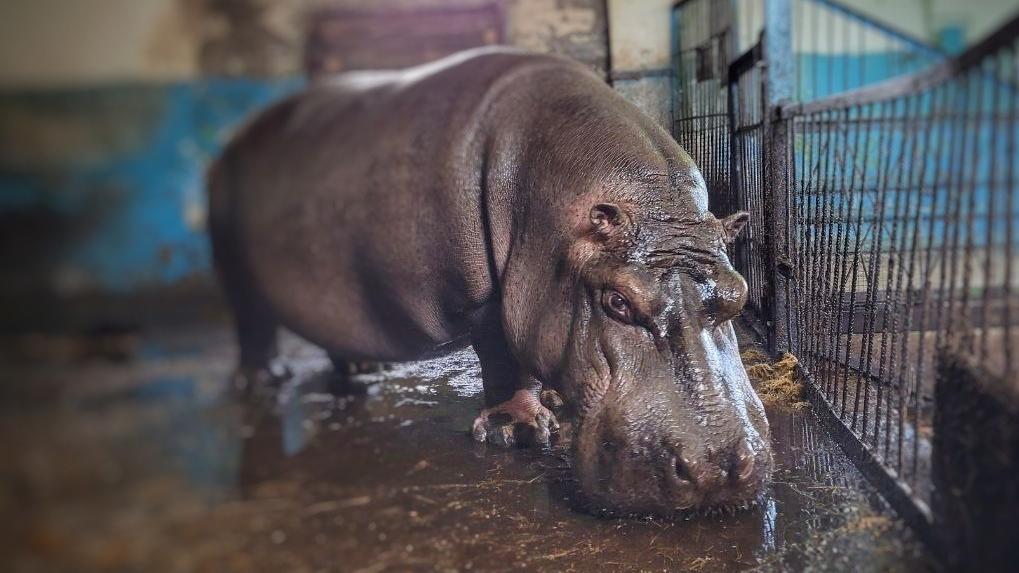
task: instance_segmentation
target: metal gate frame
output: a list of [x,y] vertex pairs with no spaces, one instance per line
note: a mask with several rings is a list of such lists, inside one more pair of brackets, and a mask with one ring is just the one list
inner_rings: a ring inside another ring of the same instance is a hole
[[[747,209],[757,224],[733,246],[733,263],[749,282],[748,317],[774,354],[791,351],[800,357],[808,400],[846,454],[936,554],[944,549],[930,503],[933,485],[928,457],[917,470],[930,436],[924,436],[920,415],[934,391],[923,379],[924,365],[950,346],[987,358],[990,326],[1004,330],[1004,357],[1001,376],[1016,376],[1018,302],[1012,266],[1019,244],[1010,227],[1019,226],[1013,163],[1019,163],[1015,142],[1019,91],[1019,16],[955,59],[914,74],[804,103],[794,101],[790,13],[792,0],[767,0],[761,39],[727,66],[728,141],[705,150],[697,132],[676,133],[702,146],[693,152],[696,160],[716,168],[722,158],[729,164],[725,184],[709,190],[713,210],[720,215]],[[960,175],[925,175],[929,157],[971,160]],[[982,283],[969,280],[976,235],[985,233]],[[866,142],[862,155],[867,156],[871,139],[879,140],[877,170],[857,166],[860,141]],[[995,233],[1004,227],[1004,279],[994,278]],[[990,139],[990,176],[983,180],[975,156],[979,141]],[[916,262],[921,224],[929,222],[925,261]],[[979,211],[975,197],[979,188],[997,208],[1005,214]],[[940,283],[934,275],[930,252],[940,248]],[[695,5],[714,6],[707,1],[685,0],[674,5],[677,11]],[[856,363],[849,358],[854,336],[862,337]],[[919,350],[906,349],[913,333],[919,332]],[[934,232],[937,217],[943,218],[939,247]],[[874,211],[862,222],[868,192]],[[860,266],[865,267],[863,291],[856,286]],[[995,182],[1002,163],[1008,164],[1007,177]],[[919,268],[924,280],[914,288],[914,266]],[[934,198],[927,216],[920,207]],[[928,332],[937,338],[925,351]],[[675,117],[677,130],[687,118]],[[861,251],[866,228],[869,244]],[[911,172],[900,174],[904,160]],[[964,271],[959,285],[957,266]]]

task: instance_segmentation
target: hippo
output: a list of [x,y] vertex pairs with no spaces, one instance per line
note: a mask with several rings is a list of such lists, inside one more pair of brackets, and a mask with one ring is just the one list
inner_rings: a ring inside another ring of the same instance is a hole
[[749,219],[743,211],[718,220],[708,209],[705,182],[690,156],[661,128],[587,68],[568,59],[505,48],[466,51],[407,70],[351,72],[318,80],[257,116],[230,141],[208,172],[209,221],[214,263],[235,321],[241,380],[266,375],[275,366],[277,329],[284,327],[326,350],[339,372],[360,361],[405,361],[431,357],[472,344],[480,362],[485,403],[470,432],[477,441],[507,445],[529,427],[534,445],[546,445],[559,427],[557,417],[540,400],[543,389],[556,391],[564,404],[559,417],[571,419],[570,466],[581,497],[592,510],[613,514],[675,515],[747,507],[759,500],[773,467],[765,411],[743,368],[732,321],[745,304],[747,285],[727,259],[726,249]]

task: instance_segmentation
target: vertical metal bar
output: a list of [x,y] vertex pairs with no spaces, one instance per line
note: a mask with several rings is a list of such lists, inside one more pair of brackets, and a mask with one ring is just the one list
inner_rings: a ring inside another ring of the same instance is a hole
[[769,220],[767,221],[768,297],[771,303],[768,317],[770,338],[769,347],[774,353],[788,350],[787,302],[785,277],[779,272],[779,258],[788,256],[788,241],[785,214],[788,208],[788,123],[776,113],[780,105],[791,100],[794,94],[795,64],[790,26],[792,11],[791,0],[766,0],[764,54],[767,64],[764,73],[764,97],[759,108],[765,126],[762,130],[765,147],[766,159],[762,191]]
[[[1013,262],[1014,251],[1016,247],[1014,222],[1017,215],[1015,200],[1018,192],[1015,176],[1015,165],[1017,160],[1016,145],[1016,132],[1019,127],[1017,115],[1018,98],[1012,97],[1010,101],[1007,123],[1007,142],[1005,148],[1007,172],[1005,179],[1006,212],[1005,231],[1005,270],[1003,294],[1005,302],[1004,309],[1004,341],[1005,371],[1007,376],[1012,376],[1019,370],[1014,359],[1012,338],[1013,334],[1012,307],[1014,301],[1012,289],[1014,273]],[[1019,78],[1019,74],[1016,70],[1017,60],[1016,50],[1014,46],[1002,51],[1008,54],[1006,62],[1011,73],[1011,85],[1015,85]]]
[[[870,377],[877,307],[876,299],[879,276],[881,247],[883,242],[888,173],[890,171],[892,139],[889,133],[893,120],[894,102],[886,101],[881,104],[882,111],[879,129],[879,165],[875,192],[877,196],[871,236],[869,264],[867,279],[867,319],[862,347],[861,374],[857,387],[862,383],[864,392],[863,409],[863,427],[862,436],[866,438],[868,418],[870,414],[868,405],[870,383],[866,377]],[[878,438],[878,421],[880,417],[880,407],[884,389],[879,383],[876,389],[874,439]]]
[[[782,214],[783,220],[782,224],[786,232],[785,243],[785,258],[783,262],[788,263],[792,261],[796,254],[795,235],[794,208],[792,196],[795,192],[794,185],[796,175],[794,119],[784,118],[785,124],[786,150],[788,169],[784,179],[785,197],[785,208]],[[785,334],[785,347],[792,352],[793,326],[792,306],[790,303],[793,286],[791,269],[787,269],[783,275],[784,283],[782,304],[784,308]]]
[[834,79],[835,77],[834,65],[836,50],[835,41],[836,37],[835,26],[835,15],[829,11],[827,13],[827,23],[826,44],[827,50],[825,56],[827,63],[827,90],[825,95],[830,95],[835,93]]
[[[922,183],[926,170],[926,148],[930,130],[922,127],[926,104],[929,100],[929,94],[917,93],[914,98],[915,102],[914,114],[910,122],[912,143],[909,159],[911,167],[907,183],[907,200],[904,212],[907,226],[904,230],[900,258],[900,273],[905,271],[905,285],[899,280],[898,287],[904,295],[904,312],[893,321],[894,328],[898,328],[901,319],[902,323],[899,352],[892,351],[890,362],[890,375],[898,385],[896,458],[898,475],[905,480],[904,455],[903,448],[905,437],[905,429],[909,419],[908,397],[911,391],[906,365],[910,357],[909,349],[912,319],[915,309],[913,305],[913,276],[915,272],[917,231],[922,224],[917,214],[922,206]],[[920,440],[919,426],[912,425],[913,442]],[[897,359],[899,367],[897,373],[892,369]],[[914,354],[914,359],[922,358]]]
[[[866,130],[863,153],[863,165],[859,168],[860,176],[859,189],[855,184],[856,179],[855,172],[851,186],[851,199],[859,203],[856,217],[851,277],[849,307],[847,313],[847,339],[845,349],[845,363],[843,367],[843,400],[845,404],[850,368],[850,360],[855,317],[860,261],[860,256],[864,234],[863,224],[864,206],[863,197],[866,191],[868,168],[870,157],[870,145],[873,138],[871,130],[871,122],[874,112],[875,105],[867,105],[865,111],[861,110],[861,128]],[[859,413],[860,395],[858,383],[854,398],[852,429],[856,430]]]
[[812,99],[820,97],[819,91],[819,63],[818,42],[819,18],[820,6],[816,3],[811,3],[813,7],[812,14],[812,23],[811,27],[812,45],[811,57],[812,61],[812,77],[811,81],[813,88],[811,95]]
[[807,118],[801,118],[795,121],[799,125],[800,139],[799,167],[795,181],[793,200],[795,204],[796,221],[795,232],[796,241],[795,246],[795,281],[793,290],[797,305],[795,351],[802,359],[807,358],[803,354],[804,342],[803,338],[807,327],[804,323],[803,300],[801,294],[805,287],[805,277],[806,259],[804,254],[807,250],[807,221],[805,205],[806,191],[806,184],[809,177],[810,164],[807,159],[810,142]]
[[[831,359],[831,374],[834,391],[839,393],[839,353],[843,320],[843,306],[846,284],[850,270],[847,264],[849,239],[851,231],[853,200],[853,183],[855,182],[857,153],[859,141],[859,128],[851,129],[853,122],[857,121],[859,114],[854,112],[854,108],[847,108],[843,111],[842,122],[844,156],[839,189],[840,211],[838,216],[840,241],[837,237],[836,243],[839,250],[838,280],[836,290],[833,324],[830,328],[832,358]],[[843,382],[841,390],[841,418],[845,419],[847,400],[845,383]],[[851,338],[851,315],[846,335]],[[854,131],[853,144],[849,142],[849,131]],[[846,178],[848,170],[852,172],[848,185]],[[847,157],[852,149],[852,158]],[[848,363],[848,358],[843,364]]]
[[999,100],[1000,88],[998,80],[999,60],[993,59],[989,76],[995,80],[992,86],[991,108],[987,116],[991,128],[990,137],[990,145],[989,174],[987,186],[986,244],[985,248],[983,298],[980,308],[981,340],[979,352],[982,361],[988,360],[988,343],[990,327],[988,311],[991,303],[989,298],[992,290],[993,278],[992,270],[995,266],[993,260],[995,247],[994,232],[995,227],[994,222],[997,217],[996,200],[998,188],[998,164],[997,157],[999,153],[998,141],[1000,124],[999,115]]
[[[943,188],[947,189],[947,183],[942,185],[942,174],[947,166],[946,155],[951,155],[951,148],[945,144],[950,135],[951,116],[949,111],[955,108],[955,88],[951,85],[939,87],[938,92],[943,94],[939,104],[932,103],[932,115],[940,119],[939,136],[936,141],[936,149],[934,153],[934,171],[931,190],[932,194],[927,233],[928,237],[924,257],[923,285],[921,289],[918,321],[921,334],[918,351],[920,358],[917,370],[917,397],[914,418],[915,426],[919,426],[920,395],[925,392],[924,375],[925,362],[923,358],[927,354],[928,331],[935,331],[937,338],[939,329],[940,298],[937,299],[934,324],[929,326],[927,318],[928,300],[935,298],[932,292],[934,275],[933,267],[937,236],[938,207]],[[916,474],[918,470],[919,449],[918,440],[914,440],[912,473]],[[946,242],[942,233],[941,242]]]
[[[852,125],[852,108],[845,108],[838,117],[840,131],[842,135],[841,145],[836,156],[839,169],[839,182],[836,188],[837,194],[836,236],[833,246],[835,252],[833,269],[834,277],[833,292],[828,301],[833,301],[831,323],[828,328],[828,343],[827,352],[831,366],[828,373],[831,379],[831,384],[835,392],[839,392],[839,351],[841,338],[842,306],[848,272],[847,263],[848,255],[847,250],[850,231],[851,204],[847,205],[852,192],[847,186],[847,175],[856,159],[856,147],[850,145],[849,133]],[[846,415],[846,401],[843,397],[841,401],[841,418]]]
[[764,53],[767,60],[767,83],[769,99],[767,103],[771,105],[792,100],[794,95],[795,65],[790,25],[792,12],[791,0],[766,0],[765,5],[766,12],[764,41],[765,39]]
[[807,251],[805,267],[807,274],[807,304],[803,311],[806,315],[806,336],[804,353],[809,360],[811,370],[815,370],[816,360],[813,351],[814,342],[818,327],[818,322],[815,316],[818,284],[817,267],[816,262],[819,258],[819,243],[821,231],[818,224],[820,209],[819,199],[820,195],[821,163],[822,159],[819,117],[823,114],[813,114],[810,118],[811,139],[810,154],[810,173],[807,190]]
[[801,33],[803,22],[803,6],[804,0],[792,0],[795,2],[793,16],[792,38],[794,43],[792,56],[796,73],[795,80],[795,91],[796,98],[800,101],[804,100],[801,59],[804,52],[803,47],[804,42]]
[[[973,266],[975,226],[975,217],[978,174],[982,165],[981,158],[981,135],[983,134],[981,112],[984,108],[983,87],[988,80],[980,73],[982,69],[979,65],[969,75],[975,79],[973,109],[967,111],[971,122],[972,134],[970,154],[967,160],[969,176],[964,187],[960,188],[960,192],[967,195],[966,216],[964,225],[965,237],[961,299],[964,327],[968,330],[965,342],[967,350],[972,351],[974,342],[973,331],[975,325],[970,324],[971,316],[969,310],[972,297],[971,288],[971,279],[974,274]],[[993,146],[989,153],[994,154]]]
[[832,158],[837,154],[837,143],[832,133],[837,121],[837,112],[830,111],[824,113],[825,123],[824,183],[822,187],[822,200],[823,208],[820,225],[821,231],[821,258],[816,262],[820,279],[819,298],[815,299],[817,310],[818,331],[813,349],[818,358],[823,361],[824,369],[820,377],[821,381],[833,396],[834,390],[830,383],[831,358],[826,351],[826,334],[830,320],[830,310],[829,305],[819,302],[828,300],[830,296],[832,259],[833,255],[831,227],[833,223],[833,204],[835,193],[835,175],[833,171],[835,163]]
[[878,366],[877,383],[888,388],[885,394],[885,417],[883,422],[885,459],[887,464],[891,440],[890,432],[892,409],[892,380],[886,378],[886,366],[890,347],[894,348],[898,334],[895,327],[898,317],[898,288],[901,281],[902,267],[898,245],[899,233],[907,214],[903,210],[904,183],[913,166],[907,162],[905,136],[910,118],[910,97],[897,100],[893,112],[892,126],[898,126],[895,132],[897,136],[894,146],[897,150],[893,203],[891,211],[891,229],[888,241],[887,262],[887,271],[884,282],[883,301],[884,311],[881,318],[881,336]]
[[844,91],[850,89],[849,72],[849,62],[853,59],[854,53],[850,48],[850,34],[851,26],[848,18],[842,17],[843,27],[843,47],[842,52],[845,54],[842,61],[843,75],[843,82],[840,91]]
[[[911,186],[916,196],[916,206],[907,206],[907,213],[917,213],[912,218],[913,224],[909,250],[909,259],[907,268],[905,324],[903,330],[906,334],[901,343],[898,379],[909,391],[913,402],[904,404],[900,393],[900,406],[898,445],[898,464],[901,476],[905,479],[905,472],[903,458],[903,439],[904,425],[908,419],[908,413],[902,410],[905,408],[912,413],[911,425],[913,432],[912,447],[912,483],[916,484],[918,478],[916,470],[917,464],[916,458],[920,440],[919,409],[920,379],[916,378],[911,389],[908,388],[908,375],[907,364],[909,356],[908,346],[909,336],[913,333],[912,322],[915,305],[914,276],[922,222],[923,202],[930,152],[932,134],[935,130],[934,122],[937,115],[936,96],[942,92],[927,93],[920,101],[920,114],[925,115],[925,129],[923,129],[923,143],[913,150],[912,161],[920,160],[918,174]],[[925,356],[921,353],[916,353],[913,360],[921,366]],[[925,335],[921,321],[918,337],[918,347]]]
[[[831,138],[831,111],[826,111],[821,114],[823,129],[823,145],[820,158],[824,165],[821,169],[822,176],[818,190],[819,218],[816,226],[818,230],[817,253],[812,263],[816,268],[815,274],[817,287],[812,302],[814,307],[813,320],[816,325],[816,334],[812,337],[810,351],[823,368],[828,368],[826,357],[821,354],[825,320],[826,306],[820,302],[824,300],[828,286],[827,265],[830,235],[828,229],[830,211],[829,196],[831,189],[830,172],[832,151]],[[819,371],[819,377],[827,392],[832,396],[832,389],[826,383],[826,377]]]
[[[956,107],[959,120],[955,141],[959,141],[955,163],[957,176],[954,183],[950,179],[948,188],[952,205],[952,212],[946,211],[945,229],[950,232],[951,240],[945,242],[942,251],[942,274],[941,295],[943,302],[939,308],[947,306],[944,328],[939,327],[938,349],[948,341],[949,336],[957,331],[955,324],[956,319],[955,312],[956,286],[958,275],[959,245],[961,231],[959,223],[963,206],[963,185],[966,167],[965,162],[965,152],[970,133],[968,123],[971,91],[969,83],[971,77],[967,72],[959,82],[962,97],[961,104]],[[948,273],[946,277],[946,266]]]
[[866,76],[867,41],[867,29],[863,26],[859,26],[860,34],[860,51],[862,55],[859,66],[860,66],[859,75],[860,77],[859,86],[866,85],[867,81]]

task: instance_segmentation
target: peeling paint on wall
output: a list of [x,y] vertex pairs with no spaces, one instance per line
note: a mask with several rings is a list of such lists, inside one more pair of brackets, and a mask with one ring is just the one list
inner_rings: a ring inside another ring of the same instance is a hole
[[[145,286],[165,285],[210,272],[208,243],[204,230],[204,170],[211,157],[247,115],[302,85],[297,79],[267,81],[222,79],[154,86],[118,86],[85,90],[0,95],[0,126],[17,125],[18,129],[0,135],[0,225],[14,242],[0,251],[4,261],[0,283],[7,296],[43,290],[66,294],[87,291],[123,292]],[[19,153],[7,153],[16,145],[18,136],[40,130],[48,131],[48,137],[30,139]],[[109,114],[110,107],[135,108],[135,113]]]
[[508,4],[509,37],[512,44],[535,51],[566,56],[587,64],[603,75],[607,74],[608,58],[607,15],[604,1],[582,0],[515,0]]
[[608,0],[611,47],[611,59],[614,72],[668,68],[671,60],[672,10],[673,0]]
[[301,32],[305,1],[293,0],[268,1],[264,0],[205,0],[204,10],[210,21],[205,28],[199,52],[199,69],[205,75],[248,76],[279,76],[299,73],[301,68],[302,38]]
[[672,131],[672,119],[671,99],[672,87],[671,76],[652,76],[629,80],[615,80],[612,85],[620,94],[654,120],[668,132]]
[[[13,0],[0,8],[0,17],[14,4],[29,13],[33,28],[30,45],[44,60],[35,68],[22,61],[24,54],[0,55],[0,145],[0,294],[7,296],[46,291],[69,295],[88,291],[117,292],[170,285],[189,278],[211,276],[205,221],[204,169],[237,124],[249,115],[302,84],[304,19],[309,10],[327,5],[351,9],[409,6],[472,6],[492,0],[111,0],[89,7],[57,0]],[[607,52],[605,0],[504,0],[508,44],[575,58],[605,73]],[[18,31],[18,24],[0,22],[0,30]],[[110,22],[121,22],[125,29],[110,30]]]

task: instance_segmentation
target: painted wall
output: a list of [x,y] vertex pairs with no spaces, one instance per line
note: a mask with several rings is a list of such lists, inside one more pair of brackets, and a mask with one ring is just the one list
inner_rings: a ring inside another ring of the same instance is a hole
[[[91,291],[118,292],[207,280],[211,273],[205,236],[203,174],[208,162],[245,116],[301,86],[304,21],[307,11],[325,6],[355,9],[407,6],[473,5],[485,0],[75,0],[4,0],[0,8],[0,297],[42,292],[73,294]],[[671,49],[670,0],[504,0],[509,43],[534,50],[565,54],[604,72],[611,55],[613,86],[665,126],[672,126],[671,80],[667,74]],[[954,0],[847,0],[848,4],[928,38],[952,25],[965,42],[986,32],[1016,8],[1017,0],[972,0],[963,7]],[[853,65],[819,55],[802,69],[854,71]],[[764,0],[740,0],[748,14]],[[807,86],[820,77],[812,72],[800,79]],[[874,63],[866,74],[881,69]]]
[[[324,7],[360,9],[431,5],[472,5],[484,0],[5,0],[0,5],[0,294],[7,299],[43,294],[73,295],[92,292],[126,292],[180,285],[211,285],[210,255],[205,234],[204,172],[208,163],[245,117],[302,86],[303,31],[308,11]],[[508,0],[504,6],[510,43],[538,51],[566,54],[604,72],[608,60],[604,3],[597,0]]]
[[205,166],[243,117],[301,85],[300,78],[256,79],[210,78],[154,84],[120,84],[95,87],[0,93],[0,225],[3,235],[3,290],[10,296],[45,289],[67,294],[96,290],[128,291],[139,286],[176,283],[208,272],[210,258],[204,233],[205,207],[203,184]]
[[191,282],[209,282],[210,258],[204,231],[204,171],[211,158],[240,122],[254,111],[298,88],[303,82],[293,65],[298,59],[286,57],[281,50],[234,50],[245,57],[230,57],[229,45],[238,38],[285,37],[268,9],[254,3],[248,12],[236,10],[237,3],[191,0],[94,0],[71,2],[56,0],[10,0],[0,5],[0,227],[5,240],[0,248],[0,294],[9,298],[47,293],[126,292],[139,288]]
[[[797,52],[798,92],[803,99],[811,99],[920,69],[936,59],[901,43],[889,42],[885,33],[863,30],[812,0],[790,0],[794,7],[794,48]],[[619,91],[665,126],[671,126],[670,78],[660,72],[670,65],[671,46],[683,37],[695,37],[693,44],[709,32],[704,19],[691,14],[685,30],[682,22],[674,31],[671,19],[673,0],[608,0],[613,84]],[[977,41],[1019,11],[1019,0],[894,0],[841,0],[842,4],[918,38],[953,52]],[[732,0],[736,13],[738,51],[744,51],[757,42],[764,17],[765,0]],[[846,57],[846,51],[858,52],[858,56]]]

